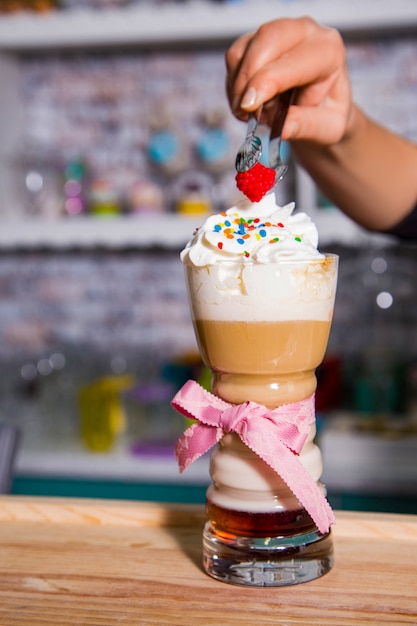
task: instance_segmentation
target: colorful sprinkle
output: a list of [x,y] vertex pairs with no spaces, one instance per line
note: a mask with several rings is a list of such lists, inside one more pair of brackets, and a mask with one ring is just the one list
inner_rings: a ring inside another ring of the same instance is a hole
[[[228,214],[227,219],[217,222],[213,227],[213,232],[216,233],[216,238],[223,239],[216,244],[219,250],[223,250],[228,241],[233,241],[239,246],[250,245],[250,242],[260,242],[261,239],[268,238],[269,229],[278,227],[283,228],[286,226],[281,222],[273,222],[266,220],[264,221],[259,217],[247,219],[238,214]],[[281,240],[279,237],[271,237],[268,243],[275,243]],[[302,240],[300,235],[294,235],[296,241],[301,242]],[[247,257],[251,254],[246,250],[243,255]]]
[[300,242],[302,241],[301,237],[297,235],[297,237],[296,235],[294,239],[296,240],[294,241]]

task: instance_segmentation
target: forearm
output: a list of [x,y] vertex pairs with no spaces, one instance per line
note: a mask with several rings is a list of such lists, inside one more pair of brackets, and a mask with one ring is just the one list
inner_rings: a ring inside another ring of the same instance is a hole
[[417,203],[417,146],[371,121],[357,108],[353,106],[349,128],[342,140],[336,144],[328,146],[305,141],[292,141],[292,148],[296,157],[302,166],[308,171],[324,194],[337,206],[353,219],[368,229],[379,230],[387,230],[396,224],[408,214]]

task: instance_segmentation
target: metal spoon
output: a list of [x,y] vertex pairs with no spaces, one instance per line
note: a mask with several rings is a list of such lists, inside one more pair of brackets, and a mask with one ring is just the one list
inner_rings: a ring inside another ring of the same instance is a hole
[[276,171],[276,177],[275,184],[279,183],[285,175],[288,169],[287,165],[283,163],[280,156],[281,140],[282,131],[284,126],[288,111],[294,97],[294,89],[290,89],[280,94],[278,102],[278,108],[271,127],[269,147],[269,166]]
[[251,169],[260,159],[262,152],[262,143],[260,138],[255,134],[256,132],[262,109],[261,106],[257,111],[249,115],[246,138],[237,153],[235,164],[236,172],[245,172]]

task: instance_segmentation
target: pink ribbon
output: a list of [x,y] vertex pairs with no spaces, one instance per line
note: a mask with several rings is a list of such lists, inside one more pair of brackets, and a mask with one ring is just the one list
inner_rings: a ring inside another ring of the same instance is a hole
[[236,433],[245,444],[271,467],[285,482],[313,519],[321,533],[327,533],[330,526],[335,520],[332,510],[321,489],[301,463],[298,456],[309,434],[311,425],[315,422],[314,395],[302,401],[284,405],[272,410],[249,400],[239,405],[233,405],[210,393],[193,380],[189,380],[177,393],[172,401],[172,406],[183,415],[198,421],[185,431],[176,444],[175,452],[179,467],[181,472],[210,449],[227,433]]

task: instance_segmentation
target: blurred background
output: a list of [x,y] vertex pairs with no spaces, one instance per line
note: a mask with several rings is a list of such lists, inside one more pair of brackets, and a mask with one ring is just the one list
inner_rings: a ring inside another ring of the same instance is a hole
[[[346,42],[355,98],[367,112],[394,130],[417,142],[417,5],[414,0],[396,2],[305,0],[178,1],[116,0],[0,0],[0,426],[9,433],[6,443],[16,449],[13,473],[3,479],[3,490],[13,493],[110,497],[203,503],[209,477],[206,457],[179,477],[173,456],[173,444],[186,425],[168,404],[176,391],[190,377],[208,385],[208,374],[199,360],[189,316],[179,252],[207,213],[220,210],[239,200],[234,181],[234,156],[246,129],[230,115],[224,93],[224,51],[235,37],[274,17],[310,14],[322,22],[340,29]],[[332,504],[337,508],[417,512],[417,332],[416,245],[370,234],[357,227],[318,193],[309,177],[294,164],[287,145],[284,158],[293,166],[279,190],[279,202],[294,201],[318,223],[321,250],[340,254],[340,274],[333,326],[326,359],[318,371],[317,411],[326,482]]]

